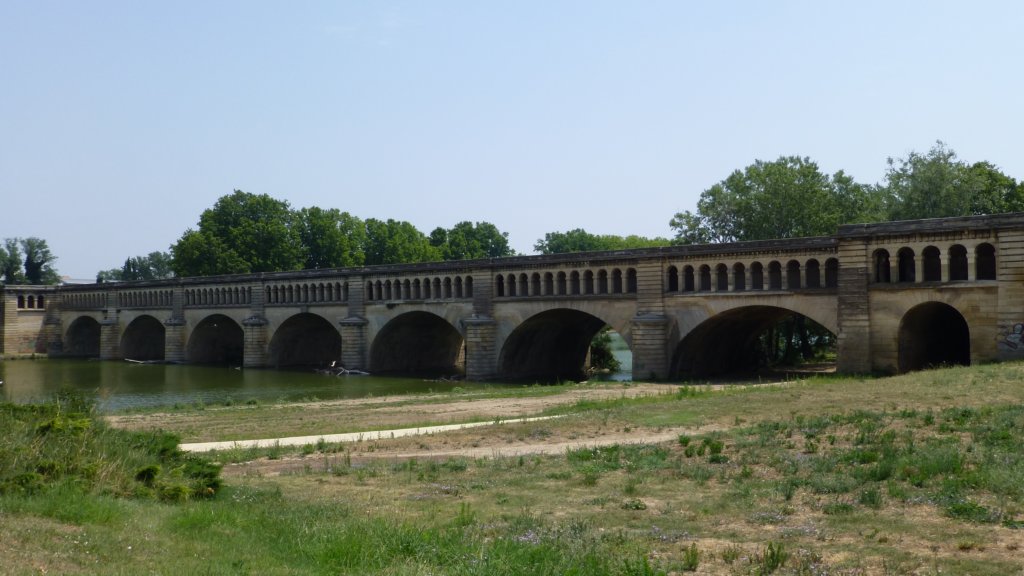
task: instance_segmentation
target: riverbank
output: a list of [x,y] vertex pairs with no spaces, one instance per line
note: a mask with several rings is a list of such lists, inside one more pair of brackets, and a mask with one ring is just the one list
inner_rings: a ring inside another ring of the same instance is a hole
[[495,410],[521,417],[560,416],[546,420],[492,425],[430,435],[231,450],[211,453],[224,465],[224,485],[212,500],[169,505],[87,496],[77,507],[102,512],[72,518],[38,500],[0,499],[0,558],[17,563],[11,573],[50,573],[481,574],[587,573],[592,574],[844,574],[1021,573],[1024,528],[1024,364],[1004,364],[923,372],[891,378],[865,379],[828,376],[771,386],[733,387],[609,385],[524,388],[501,398],[466,392],[266,406],[228,406],[155,414],[122,415],[113,420],[117,426],[144,428],[158,422],[190,441],[213,435],[233,439],[278,437],[265,430],[347,431],[392,428],[380,422],[457,420],[493,423]]

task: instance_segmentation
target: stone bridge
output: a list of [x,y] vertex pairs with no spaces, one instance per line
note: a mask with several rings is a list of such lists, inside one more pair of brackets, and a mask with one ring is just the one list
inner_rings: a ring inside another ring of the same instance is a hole
[[339,359],[345,366],[377,372],[436,373],[463,369],[469,379],[577,377],[585,364],[591,338],[606,325],[621,333],[633,353],[633,379],[671,379],[711,375],[752,365],[755,341],[769,326],[796,313],[812,320],[837,336],[838,369],[842,372],[899,372],[941,363],[966,364],[1024,357],[1024,214],[1002,215],[841,226],[836,236],[466,261],[51,287],[6,287],[3,293],[3,354],[35,351],[52,355],[204,363],[225,362],[248,367],[323,365]]

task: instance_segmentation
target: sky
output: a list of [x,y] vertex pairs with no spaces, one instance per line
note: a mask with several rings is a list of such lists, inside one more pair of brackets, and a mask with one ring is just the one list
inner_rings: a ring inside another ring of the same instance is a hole
[[87,280],[133,256],[167,250],[217,199],[238,189],[287,201],[293,207],[339,208],[358,217],[407,220],[425,233],[463,221],[489,222],[508,233],[512,248],[527,255],[546,233],[582,228],[596,234],[673,236],[669,221],[676,212],[695,209],[701,192],[755,161],[794,155],[810,157],[826,173],[843,170],[862,183],[883,181],[888,159],[926,151],[941,139],[966,162],[989,161],[1017,180],[1024,179],[1024,4],[1016,1],[599,1],[217,1],[0,0],[0,238],[36,236],[49,242],[59,274]]

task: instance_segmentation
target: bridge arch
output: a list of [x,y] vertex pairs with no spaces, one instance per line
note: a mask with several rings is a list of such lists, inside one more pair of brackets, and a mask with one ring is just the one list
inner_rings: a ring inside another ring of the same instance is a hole
[[388,321],[377,333],[370,350],[370,370],[375,373],[418,374],[436,376],[462,372],[464,368],[463,335],[446,319],[431,312],[423,311],[410,311],[398,315]]
[[285,320],[274,332],[270,339],[269,350],[269,365],[276,367],[301,366],[324,366],[340,359],[342,342],[339,330],[329,321],[319,315],[307,312],[294,315]]
[[127,325],[122,335],[120,343],[121,355],[125,358],[139,360],[163,360],[165,352],[165,328],[162,322],[150,315],[141,315]]
[[970,365],[971,348],[970,343],[970,330],[966,320],[959,310],[948,304],[937,302],[926,302],[909,309],[901,320],[898,335],[899,372],[914,371],[941,365]]
[[68,356],[95,358],[100,356],[101,330],[100,324],[96,319],[89,316],[80,316],[71,323],[64,338],[64,354]]
[[240,325],[228,316],[221,314],[213,314],[202,319],[191,332],[185,352],[185,361],[193,363],[242,365],[244,352],[244,332]]
[[583,310],[566,308],[555,308],[541,311],[520,322],[508,335],[501,346],[498,361],[499,377],[514,379],[534,379],[542,381],[579,380],[586,378],[585,367],[591,341],[609,322]]
[[760,341],[769,329],[783,321],[795,317],[810,325],[811,333],[821,337],[835,338],[835,323],[823,324],[806,315],[778,305],[757,304],[740,306],[725,310],[707,318],[683,335],[671,357],[670,378],[714,377],[738,372],[753,371],[762,366],[765,360]]

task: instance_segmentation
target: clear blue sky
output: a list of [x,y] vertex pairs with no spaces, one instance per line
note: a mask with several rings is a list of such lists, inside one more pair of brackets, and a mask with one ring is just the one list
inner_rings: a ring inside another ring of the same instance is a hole
[[784,155],[808,156],[829,174],[840,169],[869,184],[883,179],[887,158],[926,151],[940,138],[968,162],[988,160],[1016,179],[1024,179],[1024,2],[642,1],[410,1],[196,2],[0,0],[0,238],[36,236],[47,239],[61,274],[92,279],[98,270],[119,267],[127,257],[167,249],[218,198],[237,189],[270,195],[300,207],[338,208],[360,217],[408,220],[425,232],[461,221],[490,221],[509,234],[514,248],[526,254],[546,232],[583,228],[599,234],[670,236],[669,220],[678,211],[694,208],[700,193],[738,168]]

